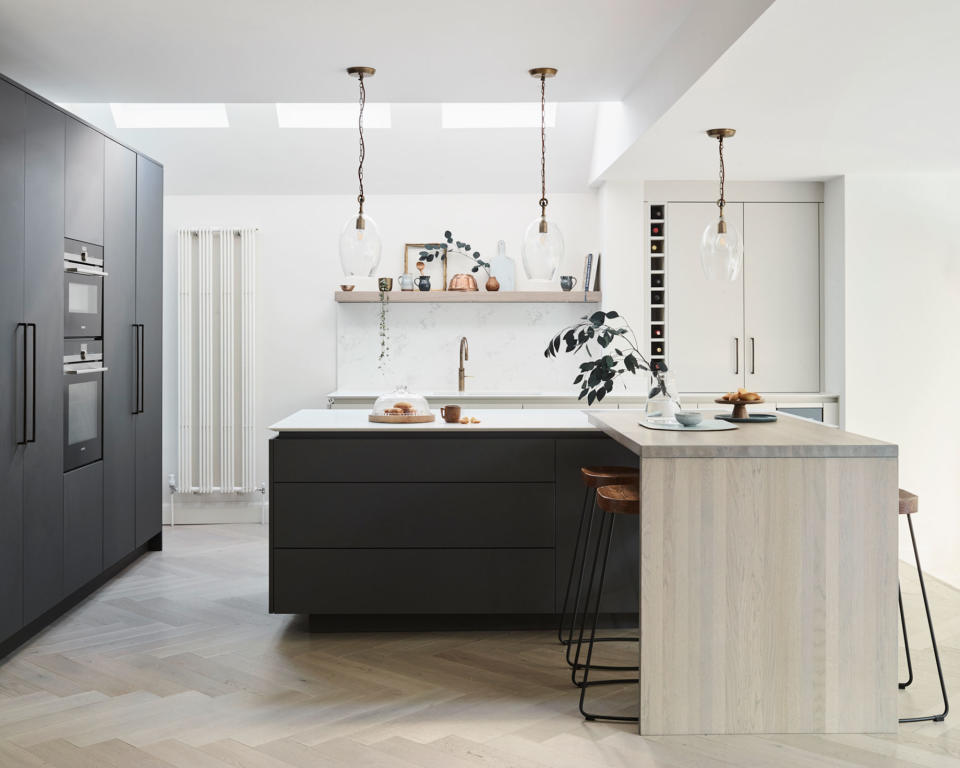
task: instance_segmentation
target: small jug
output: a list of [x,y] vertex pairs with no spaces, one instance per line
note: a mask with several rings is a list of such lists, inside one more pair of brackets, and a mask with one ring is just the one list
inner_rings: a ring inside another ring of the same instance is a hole
[[565,292],[571,291],[576,285],[577,281],[576,277],[569,275],[565,275],[560,277],[560,281],[561,289]]
[[426,275],[422,275],[414,279],[415,286],[422,292],[431,291],[430,276]]
[[398,276],[398,281],[401,291],[414,291],[414,275],[411,273],[404,273]]

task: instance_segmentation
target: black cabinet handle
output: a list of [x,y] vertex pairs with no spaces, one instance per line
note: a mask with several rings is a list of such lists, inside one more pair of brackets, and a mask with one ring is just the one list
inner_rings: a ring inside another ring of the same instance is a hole
[[138,408],[137,413],[143,414],[145,402],[144,372],[144,362],[145,328],[144,324],[138,324],[138,368],[137,372],[138,388]]
[[756,347],[755,337],[750,337],[751,343],[751,369],[750,373],[755,374]]
[[140,341],[139,328],[138,324],[132,324],[132,328],[134,332],[135,352],[135,359],[134,363],[135,371],[135,404],[132,412],[133,416],[139,413],[140,397],[140,367],[139,363],[140,357]]
[[22,352],[23,372],[22,376],[23,394],[22,427],[22,432],[23,440],[16,440],[16,445],[27,445],[28,413],[27,395],[28,387],[28,376],[27,372],[28,364],[28,332],[26,323],[22,322],[17,324],[18,331],[22,328],[23,335]]
[[[32,410],[30,438],[28,438],[26,432],[26,412],[24,420],[24,436],[27,443],[32,443],[36,442],[36,387],[37,377],[36,373],[37,359],[37,327],[35,323],[26,323],[24,342],[26,351],[26,329],[32,329],[32,356],[31,367],[32,373],[31,392],[31,412]],[[24,383],[24,395],[26,399],[26,380]]]
[[739,337],[735,337],[735,369],[734,373],[739,375]]

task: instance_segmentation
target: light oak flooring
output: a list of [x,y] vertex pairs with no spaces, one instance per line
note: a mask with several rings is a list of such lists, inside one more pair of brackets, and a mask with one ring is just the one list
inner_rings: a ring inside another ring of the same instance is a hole
[[[550,632],[479,632],[310,635],[301,618],[267,614],[266,529],[256,525],[178,527],[164,530],[165,551],[148,555],[0,665],[0,766],[168,768],[377,766],[459,768],[649,766],[935,766],[960,764],[960,712],[943,723],[901,726],[898,736],[638,737],[633,726],[583,722],[558,645]],[[911,570],[901,566],[918,682],[898,699],[901,714],[933,711],[940,704],[916,580]],[[929,581],[949,687],[960,698],[960,591]],[[632,706],[636,689],[610,692],[599,707]],[[925,530],[918,518],[921,553]]]

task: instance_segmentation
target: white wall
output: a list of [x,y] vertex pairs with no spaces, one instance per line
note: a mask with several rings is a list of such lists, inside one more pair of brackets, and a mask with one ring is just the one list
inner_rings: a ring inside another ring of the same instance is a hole
[[[846,429],[897,443],[900,449],[900,486],[920,495],[920,512],[915,522],[924,570],[960,587],[960,424],[954,388],[960,380],[960,358],[955,337],[960,329],[960,227],[956,224],[960,202],[960,176],[897,176],[847,176],[844,185],[845,231],[845,285]],[[901,524],[901,556],[908,560],[909,542],[905,525]]]
[[[299,408],[326,407],[325,394],[336,388],[337,315],[332,291],[343,281],[336,241],[342,224],[355,209],[354,196],[166,196],[164,231],[164,474],[176,472],[177,383],[176,231],[178,227],[259,225],[257,279],[257,385],[258,482],[267,480],[267,426]],[[384,244],[379,274],[397,276],[402,270],[403,243],[437,240],[449,228],[486,256],[494,254],[498,239],[506,240],[508,253],[519,260],[519,242],[525,227],[537,214],[536,195],[399,195],[370,197],[366,210],[379,223]],[[562,225],[566,241],[566,261],[560,272],[581,275],[584,253],[600,249],[595,193],[550,195],[550,216]],[[531,327],[513,343],[529,347],[529,354],[540,359],[547,340],[541,327]],[[449,329],[450,339],[470,332],[470,317]],[[444,355],[444,363],[455,372],[456,356]],[[472,350],[478,358],[489,352],[478,345]],[[377,328],[374,323],[368,331],[376,339]]]

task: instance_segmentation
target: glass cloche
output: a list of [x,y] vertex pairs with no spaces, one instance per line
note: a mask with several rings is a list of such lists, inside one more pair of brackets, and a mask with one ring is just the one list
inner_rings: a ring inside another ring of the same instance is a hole
[[406,385],[399,385],[391,393],[382,395],[374,403],[372,414],[376,416],[395,416],[420,417],[433,416],[427,401],[423,396],[409,392]]

